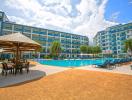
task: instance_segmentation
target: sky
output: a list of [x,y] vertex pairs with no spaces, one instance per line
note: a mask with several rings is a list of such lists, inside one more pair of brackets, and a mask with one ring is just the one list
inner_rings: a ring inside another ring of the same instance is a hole
[[80,35],[84,35],[89,37],[90,41],[91,44],[93,39],[93,38],[97,32],[114,25],[127,23],[132,22],[132,0],[0,0],[0,10],[6,13],[10,21],[17,22],[15,23],[27,25],[34,26],[56,30],[75,33]]

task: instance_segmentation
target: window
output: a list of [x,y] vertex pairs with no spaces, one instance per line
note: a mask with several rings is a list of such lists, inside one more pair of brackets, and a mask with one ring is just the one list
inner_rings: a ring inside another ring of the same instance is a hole
[[61,37],[66,37],[66,33],[61,33]]
[[120,49],[120,46],[118,46],[118,49]]
[[0,17],[2,17],[2,12],[0,12]]
[[41,29],[40,34],[47,35],[47,30],[43,29]]
[[20,25],[14,25],[14,30],[17,31],[22,32],[22,26]]
[[[68,32],[66,35],[65,33],[66,37],[65,35],[66,38],[71,38],[71,36]],[[72,36],[72,37],[74,40],[74,36]]]
[[54,31],[48,30],[48,35],[53,36],[54,36]]
[[10,30],[12,30],[12,24],[8,23],[4,23],[3,25],[3,29]]
[[0,20],[0,30],[1,28],[1,27],[2,23],[1,25],[2,22]]
[[23,32],[31,33],[31,28],[27,26],[24,26]]
[[60,37],[60,32],[54,32],[54,36]]
[[117,36],[120,36],[120,33],[117,33]]
[[3,16],[2,17],[2,12],[0,12],[0,20],[2,20]]
[[118,42],[118,45],[120,45],[120,42]]
[[33,33],[38,33],[39,35],[39,31],[40,32],[38,28],[33,28]]

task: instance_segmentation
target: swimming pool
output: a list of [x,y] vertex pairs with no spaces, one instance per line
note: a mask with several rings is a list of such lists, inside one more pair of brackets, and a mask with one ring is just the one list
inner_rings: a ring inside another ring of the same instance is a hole
[[81,59],[77,60],[49,60],[39,59],[34,60],[40,63],[40,64],[47,65],[55,66],[64,67],[77,67],[90,65],[94,65],[98,63],[102,63],[107,59],[96,59],[82,60]]

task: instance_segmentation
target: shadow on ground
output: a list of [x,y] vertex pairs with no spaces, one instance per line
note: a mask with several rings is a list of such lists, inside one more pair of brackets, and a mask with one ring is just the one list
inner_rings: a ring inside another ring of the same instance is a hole
[[37,80],[47,75],[46,74],[44,71],[36,70],[30,70],[29,74],[28,72],[28,75],[26,71],[23,71],[23,74],[19,74],[19,73],[16,75],[9,74],[6,76],[4,76],[0,75],[0,88],[3,87],[11,86],[24,84],[29,82]]

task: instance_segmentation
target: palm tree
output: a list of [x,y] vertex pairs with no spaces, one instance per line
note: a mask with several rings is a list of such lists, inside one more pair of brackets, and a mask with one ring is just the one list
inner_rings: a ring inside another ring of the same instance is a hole
[[44,48],[41,48],[37,51],[44,53],[46,49],[43,47]]
[[56,41],[55,40],[52,44],[51,49],[50,47],[50,52],[53,58],[58,58],[61,52],[61,46],[60,42]]
[[42,58],[42,55],[44,59],[44,57],[41,53],[45,53],[45,49],[46,50],[43,46],[43,48],[41,48],[37,51],[41,52],[39,53],[40,58]]
[[131,56],[132,54],[132,39],[129,39],[125,41],[125,50],[129,52],[130,52]]

